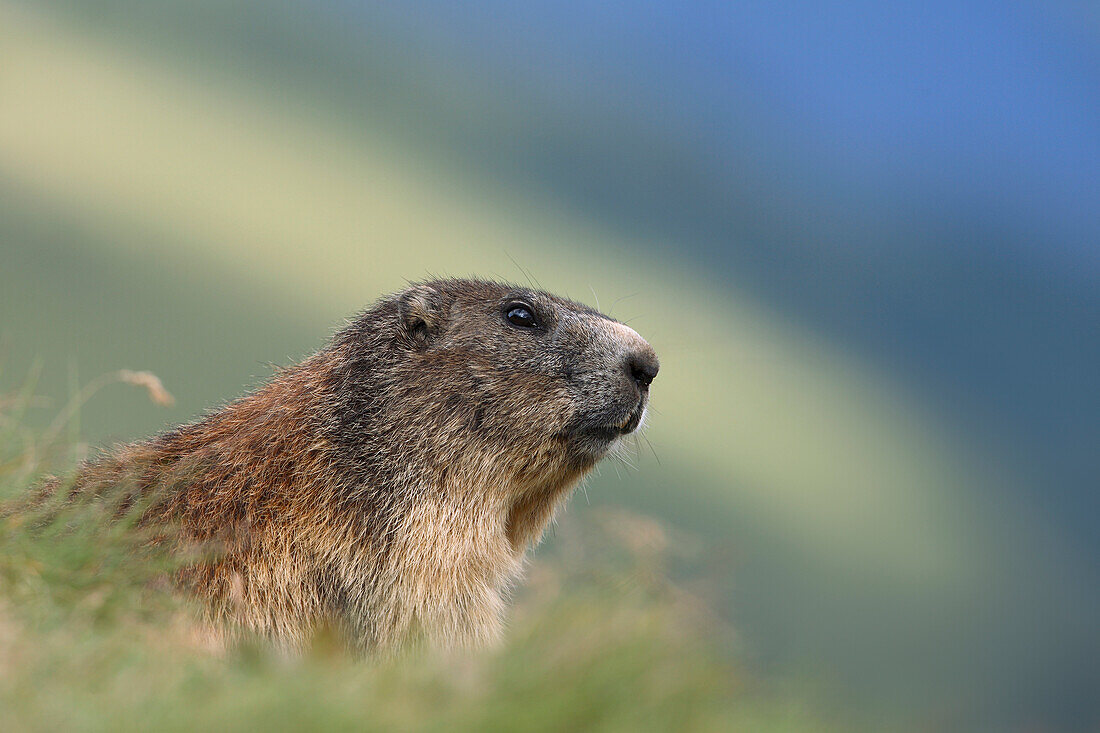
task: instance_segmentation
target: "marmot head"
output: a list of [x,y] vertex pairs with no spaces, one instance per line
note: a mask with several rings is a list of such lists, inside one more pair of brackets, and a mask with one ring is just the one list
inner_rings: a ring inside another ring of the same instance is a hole
[[529,288],[477,280],[442,280],[415,284],[368,311],[337,337],[335,347],[345,351],[339,388],[360,398],[343,402],[349,418],[366,409],[394,430],[400,430],[403,444],[441,464],[474,464],[506,481],[528,482],[548,478],[548,473],[577,475],[591,468],[619,438],[636,430],[645,416],[651,383],[659,370],[657,355],[647,342],[632,329],[584,305]]

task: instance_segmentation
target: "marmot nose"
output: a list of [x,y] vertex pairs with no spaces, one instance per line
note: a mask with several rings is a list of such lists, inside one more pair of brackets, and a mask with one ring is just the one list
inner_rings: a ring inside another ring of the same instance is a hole
[[654,351],[647,344],[646,347],[635,351],[627,357],[627,369],[631,376],[641,389],[647,389],[659,371],[659,362]]

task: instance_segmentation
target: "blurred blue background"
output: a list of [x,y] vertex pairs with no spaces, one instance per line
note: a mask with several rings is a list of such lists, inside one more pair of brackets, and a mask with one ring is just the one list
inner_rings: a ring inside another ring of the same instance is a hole
[[[602,472],[591,499],[639,507],[705,537],[724,609],[743,636],[745,657],[766,674],[811,676],[861,706],[915,715],[920,721],[1083,729],[1100,721],[1100,532],[1100,42],[1100,8],[1089,2],[759,3],[433,2],[149,2],[48,0],[0,5],[12,61],[0,80],[0,202],[9,380],[37,355],[45,363],[43,389],[63,392],[70,361],[86,376],[121,366],[154,367],[181,399],[170,419],[125,400],[89,408],[84,427],[93,438],[134,438],[238,393],[266,360],[284,363],[316,346],[326,327],[382,292],[432,272],[528,277],[582,299],[614,301],[658,347],[671,385],[663,400],[657,383],[652,438],[662,469],[641,453],[638,473]],[[370,165],[349,164],[317,191],[355,211],[358,177],[408,203],[372,210],[378,229],[334,211],[317,227],[318,206],[294,195],[294,158],[324,166],[361,147],[410,179],[380,180]],[[290,242],[284,244],[237,216],[253,166],[276,189],[250,190]],[[418,180],[463,212],[471,196],[497,213],[465,226],[424,202]],[[930,496],[931,515],[876,501],[895,489],[897,497]],[[814,516],[835,525],[819,546],[799,540]],[[854,533],[865,540],[854,555],[821,551]],[[844,454],[814,439],[857,432]],[[290,143],[286,157],[230,144]],[[766,459],[742,472],[735,443]],[[427,213],[439,217],[413,235],[401,227]],[[920,539],[900,550],[884,548],[911,530]],[[897,451],[907,469],[896,474],[884,457]],[[775,384],[756,389],[755,374],[778,374]],[[300,216],[277,206],[283,196],[302,205]],[[705,462],[728,444],[732,463]],[[300,277],[306,251],[317,280]],[[298,278],[298,300],[279,294]],[[677,434],[662,441],[662,414]],[[799,401],[835,395],[812,410]],[[951,468],[923,473],[934,457]],[[189,154],[159,156],[177,142]],[[905,422],[887,437],[877,426]],[[661,272],[668,290],[649,290]]]

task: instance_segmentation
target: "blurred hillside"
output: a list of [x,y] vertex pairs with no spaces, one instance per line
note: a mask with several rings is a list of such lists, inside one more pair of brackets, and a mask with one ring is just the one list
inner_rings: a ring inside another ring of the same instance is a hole
[[[172,411],[155,412],[137,396],[118,389],[98,396],[82,415],[82,429],[97,440],[132,439],[195,415],[316,347],[340,319],[412,277],[475,273],[540,284],[605,309],[641,330],[663,357],[651,429],[627,467],[608,463],[587,490],[588,501],[643,509],[705,536],[709,568],[749,657],[783,675],[804,669],[852,691],[866,706],[910,710],[933,718],[1073,721],[1090,712],[1099,605],[1091,540],[1066,528],[1086,526],[1095,424],[1095,262],[1073,269],[1073,232],[1088,232],[1089,220],[1066,223],[1064,246],[1048,254],[1023,242],[1037,225],[929,199],[900,219],[879,207],[858,221],[831,218],[847,202],[825,196],[830,171],[792,150],[775,188],[763,188],[778,141],[757,147],[760,160],[701,159],[715,131],[755,144],[762,128],[753,112],[686,138],[672,111],[620,93],[614,116],[600,102],[616,76],[589,78],[568,66],[524,83],[546,57],[482,44],[490,18],[454,17],[427,3],[402,12],[324,2],[290,9],[255,3],[50,3],[1,5],[0,126],[0,303],[7,346],[5,386],[19,383],[36,357],[44,368],[39,391],[61,400],[71,384],[120,367],[154,369],[179,399]],[[518,11],[491,18],[525,39],[537,37]],[[809,167],[822,179],[796,192],[791,181]],[[1035,485],[1050,487],[1051,509],[1034,502]],[[884,235],[899,244],[889,251],[873,245]],[[570,512],[586,512],[586,496],[577,495]]]

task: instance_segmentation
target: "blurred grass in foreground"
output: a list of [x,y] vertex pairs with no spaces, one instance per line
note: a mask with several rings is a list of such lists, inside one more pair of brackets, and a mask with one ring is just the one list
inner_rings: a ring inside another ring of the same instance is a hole
[[138,551],[138,535],[126,520],[112,522],[110,496],[96,504],[68,508],[44,523],[32,512],[11,510],[43,474],[67,472],[87,449],[63,429],[90,390],[81,390],[51,431],[31,431],[21,421],[34,399],[29,388],[0,397],[0,500],[9,510],[0,513],[0,730],[33,730],[312,729],[585,730],[851,730],[851,724],[764,689],[730,665],[732,636],[698,597],[668,580],[665,563],[689,544],[650,519],[617,512],[589,513],[589,521],[559,524],[554,552],[541,554],[518,596],[505,643],[495,650],[444,654],[420,648],[401,658],[373,662],[352,658],[330,634],[319,633],[311,652],[299,660],[280,657],[255,638],[222,649],[205,642],[191,602],[166,590],[162,579],[176,561],[159,551]]

